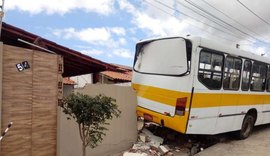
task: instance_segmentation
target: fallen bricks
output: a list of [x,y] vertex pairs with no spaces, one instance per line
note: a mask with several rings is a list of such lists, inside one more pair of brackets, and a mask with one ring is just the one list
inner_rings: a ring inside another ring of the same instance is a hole
[[215,137],[212,140],[211,137],[207,137],[181,134],[164,127],[155,124],[149,123],[143,124],[145,123],[138,121],[138,139],[136,143],[128,151],[124,152],[123,156],[180,156],[178,155],[185,156],[192,156],[206,148],[211,145],[216,143],[218,140],[214,139]]
[[[123,154],[123,156],[165,156],[168,152],[169,154],[170,149],[168,146],[162,145],[164,141],[164,139],[160,137],[155,135],[147,129],[146,128],[142,128],[138,136],[138,140],[137,143],[135,143],[131,149]],[[173,156],[172,152],[171,154],[167,156]],[[137,127],[140,129],[141,125]]]

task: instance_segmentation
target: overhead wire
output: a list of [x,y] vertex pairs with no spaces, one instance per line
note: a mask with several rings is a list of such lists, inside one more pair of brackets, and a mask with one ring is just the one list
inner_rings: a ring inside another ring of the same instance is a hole
[[[247,27],[242,24],[236,20],[232,18],[228,15],[222,11],[218,9],[205,0],[200,0],[202,1],[209,6],[215,10],[222,14],[236,23],[243,27],[247,30],[255,34],[256,35],[257,35],[263,38],[260,34],[259,34]],[[269,39],[265,39],[264,37],[264,40],[268,40]]]
[[[173,8],[173,7],[167,5],[157,0],[153,0],[155,1],[161,5],[166,7],[178,13],[180,13],[180,14],[192,19],[197,22],[201,23],[205,25],[221,32],[227,35],[228,33],[223,30],[213,26],[205,22],[199,20],[185,13]],[[201,27],[200,29],[202,29]]]
[[250,37],[254,39],[262,42],[265,42],[260,39],[244,31],[243,31],[240,29],[234,26],[229,23],[228,23],[225,21],[214,15],[208,11],[207,11],[194,3],[188,0],[185,0],[186,2],[195,7],[201,11],[207,14],[220,21],[231,27],[245,35]]
[[239,39],[243,39],[242,38],[236,35],[231,32],[232,30],[229,29],[223,25],[219,23],[214,20],[210,19],[206,16],[193,9],[190,7],[189,7],[181,2],[179,1],[177,1],[175,2],[186,8],[203,17],[207,19],[208,20],[209,20],[225,29],[229,31],[225,33],[228,33],[235,37]]
[[[207,5],[211,7],[217,11],[221,13],[232,20],[238,24],[242,26],[248,30],[252,32],[258,36],[262,37],[261,38],[255,37],[251,35],[250,34],[248,35],[252,36],[252,38],[256,39],[256,42],[259,42],[266,45],[269,44],[266,42],[270,42],[269,39],[267,39],[263,37],[259,34],[254,31],[243,25],[239,22],[235,20],[226,14],[215,7],[206,1],[204,0],[200,0],[206,3]],[[251,45],[255,43],[253,42],[249,42],[252,44],[240,44],[243,45]],[[189,0],[184,0],[187,1]],[[239,1],[241,3],[239,0],[236,1]],[[251,9],[250,11],[252,11]]]
[[[176,12],[191,19],[192,19],[197,22],[201,23],[219,31],[227,35],[228,35],[228,33],[224,31],[223,30],[213,26],[209,24],[199,20],[183,12],[176,9],[157,0],[152,0],[159,4],[174,11],[175,12]],[[213,33],[211,33],[202,28],[198,26],[193,24],[194,23],[190,23],[186,21],[184,21],[184,22],[189,24],[215,37],[229,41],[233,43],[236,43],[240,41],[238,41],[232,40],[219,35],[213,35]],[[145,0],[142,0],[154,7],[169,15],[174,17],[178,19],[180,18],[174,14],[171,14],[164,10],[159,7],[156,6],[149,2]],[[254,44],[254,41],[252,41],[245,39],[246,41],[251,43],[252,44],[247,44],[245,45],[250,45]],[[254,38],[258,41],[265,44],[265,42],[260,40],[256,38]],[[183,18],[182,19],[183,21]]]
[[[153,0],[164,6],[172,10],[182,14],[183,15],[188,17],[191,18],[197,22],[199,22],[198,20],[197,20],[190,16],[177,10],[176,10],[173,8],[167,5],[156,0]],[[153,7],[160,10],[161,11],[169,15],[178,19],[179,19],[179,17],[173,14],[171,14],[163,9],[161,9],[161,8],[154,5],[148,1],[146,0],[142,0],[144,1]],[[183,21],[191,25],[192,26],[204,31],[205,32],[211,35],[213,35],[213,34],[198,26],[186,21]],[[217,35],[215,35],[216,37],[226,40],[230,42],[237,43],[237,41],[233,40]],[[228,33],[223,31],[223,30],[216,28],[213,29],[215,29],[224,33],[226,34]],[[209,25],[209,24],[202,22],[199,23],[202,23],[206,25]],[[214,28],[213,27],[210,24],[210,27],[211,27]]]
[[270,23],[261,17],[253,11],[243,3],[239,0],[236,1],[248,10],[254,15],[263,21],[263,22],[269,26],[270,26]]

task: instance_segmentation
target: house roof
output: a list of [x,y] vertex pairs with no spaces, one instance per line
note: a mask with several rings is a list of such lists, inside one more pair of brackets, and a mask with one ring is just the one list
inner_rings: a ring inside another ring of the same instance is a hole
[[132,76],[132,72],[131,71],[122,73],[121,72],[109,71],[104,71],[100,73],[103,74],[108,77],[115,80],[127,81],[131,81]]
[[127,72],[128,71],[132,71],[132,67],[118,64],[110,64],[116,66],[116,68],[120,71]]
[[76,84],[75,81],[72,80],[68,77],[64,78],[63,79],[63,84],[66,85],[75,85]]
[[[30,43],[32,43],[54,52],[57,54],[62,55],[64,58],[64,71],[63,76],[65,77],[74,76],[91,73],[97,73],[101,71],[109,70],[113,70],[115,71],[117,67],[111,64],[106,63],[83,54],[77,51],[68,48],[53,42],[31,33],[16,27],[3,22],[2,26],[1,41],[5,44],[26,48],[33,49],[37,49],[32,46],[18,41],[18,39],[21,39]],[[39,50],[44,51],[44,50],[39,49]]]

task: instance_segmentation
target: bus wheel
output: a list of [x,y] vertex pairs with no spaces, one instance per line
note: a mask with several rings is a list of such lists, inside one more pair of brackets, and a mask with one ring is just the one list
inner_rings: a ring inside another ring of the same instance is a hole
[[239,132],[239,139],[242,139],[240,140],[248,138],[249,136],[252,132],[254,125],[255,121],[254,117],[250,114],[246,114],[246,115],[243,121],[241,129]]

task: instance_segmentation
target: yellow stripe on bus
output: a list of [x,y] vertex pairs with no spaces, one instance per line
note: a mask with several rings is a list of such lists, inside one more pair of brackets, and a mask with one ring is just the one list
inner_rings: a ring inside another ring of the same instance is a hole
[[154,101],[161,103],[163,103],[171,106],[175,106],[176,104],[176,100],[177,98],[186,97],[190,98],[191,93],[187,93],[170,90],[160,88],[149,86],[136,84],[132,84],[132,87],[136,90],[137,94],[137,96]]
[[[193,98],[192,104],[192,108],[204,108],[208,107],[229,106],[243,106],[247,105],[266,104],[270,104],[270,94],[262,92],[262,94],[253,94],[250,92],[251,94],[240,94],[236,91],[237,94],[207,93],[194,93]],[[190,97],[191,93],[174,91],[172,90],[165,89],[149,86],[137,84],[132,84],[133,87],[136,91],[138,96],[143,98],[173,106],[175,106],[176,100],[177,98],[186,97]],[[189,103],[186,104],[189,105]]]
[[182,133],[185,133],[186,131],[186,125],[188,118],[188,114],[189,112],[187,110],[185,116],[173,116],[175,117],[166,116],[163,114],[158,113],[141,107],[137,107],[137,115],[141,117],[144,117],[144,114],[150,114],[153,118],[153,122],[157,123],[161,125],[161,120],[164,120],[164,125],[162,126],[168,127]]

